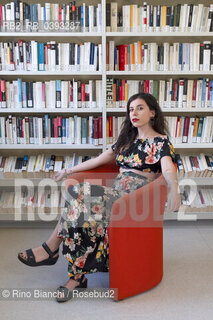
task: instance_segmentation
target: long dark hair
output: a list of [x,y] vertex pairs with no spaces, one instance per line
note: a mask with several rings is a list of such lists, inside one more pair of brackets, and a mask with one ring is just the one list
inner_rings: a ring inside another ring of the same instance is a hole
[[154,96],[148,93],[138,93],[133,95],[128,99],[126,117],[121,126],[121,129],[114,151],[117,155],[118,154],[120,150],[124,150],[129,148],[135,140],[136,137],[138,133],[138,129],[131,124],[129,113],[130,113],[129,109],[131,102],[137,99],[143,99],[146,103],[150,110],[154,110],[155,114],[154,118],[150,120],[151,125],[153,129],[157,132],[162,135],[169,135],[169,132],[167,123],[165,118],[164,117],[160,107],[157,101]]

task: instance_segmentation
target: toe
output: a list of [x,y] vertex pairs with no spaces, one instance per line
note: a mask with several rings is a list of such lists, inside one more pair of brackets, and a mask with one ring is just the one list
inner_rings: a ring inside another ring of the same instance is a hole
[[22,257],[22,258],[26,260],[27,258],[26,252],[22,252],[18,254]]
[[23,258],[27,260],[27,255],[25,251],[23,256],[25,257]]

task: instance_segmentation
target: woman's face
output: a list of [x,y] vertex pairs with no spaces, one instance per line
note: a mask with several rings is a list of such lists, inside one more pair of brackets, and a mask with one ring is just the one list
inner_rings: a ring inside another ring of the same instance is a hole
[[155,111],[153,110],[151,111],[146,103],[143,99],[138,98],[131,102],[129,108],[129,112],[130,120],[133,126],[138,128],[139,127],[143,126],[149,123],[151,118],[154,117],[155,113]]

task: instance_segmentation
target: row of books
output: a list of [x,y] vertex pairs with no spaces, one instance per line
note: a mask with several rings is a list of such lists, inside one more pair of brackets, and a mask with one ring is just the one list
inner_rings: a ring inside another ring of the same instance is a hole
[[171,78],[167,80],[134,80],[107,78],[106,83],[106,104],[107,108],[126,108],[127,100],[136,92],[143,92],[152,94],[157,100],[162,108],[213,108],[213,81],[208,78],[196,79],[191,80],[189,79],[173,79]]
[[79,80],[75,81],[74,79],[69,81],[56,80],[44,81],[23,81],[20,77],[16,80],[11,81],[1,80],[0,78],[0,108],[15,108],[19,109],[24,108],[46,109],[65,108],[102,108],[102,80],[95,80],[83,81]]
[[[200,143],[213,143],[213,116],[200,117],[198,116],[194,117],[182,116],[166,116],[166,121],[167,121],[170,133],[170,141],[174,144],[189,143],[187,144],[195,143],[199,144]],[[126,117],[107,116],[107,129],[109,126],[109,130],[107,130],[107,144],[114,143],[119,136],[121,125]]]
[[4,5],[0,5],[0,19],[1,31],[9,31],[7,32],[16,31],[28,32],[45,31],[49,32],[52,31],[68,31],[91,32],[101,32],[102,26],[102,8],[101,3],[94,5],[87,5],[84,3],[81,5],[76,5],[76,1],[69,2],[68,4],[50,3],[46,3],[42,4],[38,3],[32,3],[28,4],[22,1],[16,0],[17,1],[10,2]]
[[213,71],[213,46],[211,41],[204,41],[201,43],[197,42],[193,43],[187,43],[177,42],[173,43],[165,42],[162,45],[154,42],[150,43],[143,43],[140,40],[130,44],[126,44],[116,45],[115,40],[111,40],[106,43],[106,70],[109,71],[179,71]]
[[[102,116],[96,117],[92,116],[86,117],[82,117],[75,115],[72,117],[60,117],[62,116],[52,117],[45,115],[42,117],[17,117],[10,115],[7,117],[0,117],[0,144],[70,144],[85,144],[102,145],[103,141],[103,129]],[[178,116],[170,117],[166,116],[166,120],[168,124],[170,131],[171,142],[174,144],[187,143],[189,144],[194,143],[213,143],[213,116],[199,117]],[[113,143],[119,135],[121,126],[125,118],[125,117],[108,116],[106,123],[106,135],[107,143]]]
[[[181,4],[169,6],[163,5],[148,5],[145,1],[141,6],[136,4],[128,5],[123,5],[119,10],[116,2],[106,3],[106,23],[107,31],[122,31],[127,32],[131,31],[135,32],[142,31],[152,31],[156,32],[161,31],[171,31],[179,32],[177,31],[204,32],[213,31],[212,13],[213,11],[212,5],[206,6],[202,4],[195,5],[191,4]],[[13,25],[17,31],[23,30],[30,31],[44,30],[39,22],[46,22],[53,21],[58,23],[55,27],[56,30],[63,27],[63,23],[71,22],[74,23],[79,22],[78,29],[84,32],[89,31],[101,31],[102,21],[102,15],[101,4],[87,6],[84,2],[81,6],[76,6],[75,0],[67,4],[57,4],[45,3],[43,7],[41,4],[27,4],[17,0],[0,6],[0,13],[2,30],[11,31]],[[33,29],[29,27],[35,22],[39,23]],[[14,22],[10,28],[5,22]]]
[[185,189],[181,198],[182,198],[182,210],[186,212],[212,212],[213,210],[213,190],[212,188],[202,187],[198,187],[194,195],[193,192],[190,187]]
[[118,116],[120,117],[114,116],[108,116],[106,120],[106,140],[107,144],[115,143],[120,133],[121,128],[123,121],[124,123],[125,117],[123,116]]
[[8,117],[0,117],[0,144],[36,144],[40,145],[45,144],[66,144],[70,145],[75,144],[89,144],[97,146],[103,144],[102,117],[93,117],[95,116],[82,117],[75,115],[72,117],[60,117],[62,116],[50,117],[49,115],[45,115],[42,117],[21,117],[17,116],[17,117],[9,115]]
[[40,213],[61,214],[65,207],[66,200],[62,192],[60,192],[57,190],[48,190],[48,189],[44,191],[40,190],[36,190],[29,194],[27,189],[20,192],[8,191],[0,189],[0,214],[16,214],[20,215],[25,214]]
[[175,160],[177,165],[178,171],[178,176],[183,178],[198,177],[212,177],[213,175],[213,156],[211,155],[207,155],[203,153],[202,153],[198,155],[184,155],[176,154],[175,156]]
[[[68,169],[88,160],[94,158],[94,156],[84,156],[73,153],[71,154],[73,155],[65,156],[50,154],[46,154],[30,155],[26,154],[23,156],[0,156],[0,178],[50,178],[52,174],[53,174],[63,169]],[[203,153],[197,155],[185,155],[175,154],[175,160],[177,165],[179,178],[202,177],[213,177],[213,155],[207,155]]]
[[30,213],[28,214],[35,213],[50,213],[54,214],[61,213],[65,207],[65,201],[66,201],[61,192],[48,190],[42,191],[36,191],[29,195],[27,191],[22,191],[18,193],[11,191],[0,190],[0,214],[6,214],[4,213],[13,214],[21,214],[19,215]]
[[23,156],[0,156],[0,177],[3,178],[51,178],[51,174],[52,175],[59,171],[63,169],[69,169],[77,165],[95,157],[90,155],[84,156],[73,153],[69,156],[60,156],[53,154],[46,154],[30,155],[26,154]]
[[[46,108],[50,109],[61,108],[102,108],[102,80],[89,80],[88,83],[84,83],[80,80],[75,81],[74,79],[70,81],[55,80],[45,81],[30,81],[26,82],[19,78],[16,80],[10,81],[0,80],[0,108],[30,108],[41,109]],[[192,80],[188,79],[181,79],[177,80],[171,78],[167,80],[131,80],[112,78],[107,78],[106,87],[106,104],[107,108],[125,108],[129,97],[136,92],[142,92],[149,93],[155,96],[162,108],[213,108],[213,81],[208,78],[196,79]]]
[[126,5],[122,5],[119,9],[117,2],[106,3],[106,30],[109,32],[115,32],[119,31],[126,32],[195,32],[213,32],[213,4],[206,6],[203,4],[192,4],[162,5],[150,5],[145,2],[141,5],[136,4]]
[[17,42],[12,41],[8,42],[0,42],[0,71],[69,71],[73,72],[84,71],[102,71],[102,45],[91,42],[77,43],[56,43],[56,41],[40,42],[33,40],[29,41],[21,40]]
[[[89,80],[88,83],[84,83],[80,80],[75,81],[74,79],[70,81],[55,80],[45,81],[30,81],[26,82],[19,78],[16,80],[10,81],[0,80],[0,108],[30,108],[41,109],[46,108],[50,109],[61,108],[102,108],[102,80]],[[197,79],[191,80],[186,78],[177,80],[171,78],[167,80],[134,80],[107,78],[106,87],[106,104],[107,108],[125,108],[129,97],[136,92],[142,92],[149,93],[155,96],[162,108],[213,108],[213,81],[208,78]]]
[[213,116],[200,117],[200,116],[193,117],[181,116],[176,116],[174,117],[166,117],[170,131],[171,142],[175,144],[184,143],[189,143],[187,144],[195,143],[199,144],[200,143],[213,143]]

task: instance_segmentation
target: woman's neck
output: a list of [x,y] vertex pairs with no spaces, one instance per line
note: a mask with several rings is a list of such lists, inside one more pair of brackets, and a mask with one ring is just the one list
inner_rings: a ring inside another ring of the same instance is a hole
[[158,134],[158,133],[154,131],[150,131],[150,130],[146,132],[142,131],[144,132],[139,132],[139,129],[138,131],[138,135],[137,133],[136,139],[143,139],[152,138],[160,134]]

